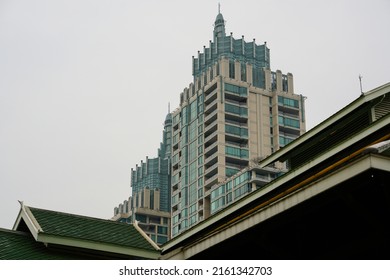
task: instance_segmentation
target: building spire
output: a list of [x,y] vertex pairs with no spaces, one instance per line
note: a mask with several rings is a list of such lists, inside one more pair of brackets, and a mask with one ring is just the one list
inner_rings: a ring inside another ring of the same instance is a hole
[[218,37],[222,37],[226,36],[225,29],[225,21],[221,13],[220,12],[220,3],[218,3],[218,14],[214,23],[214,40]]

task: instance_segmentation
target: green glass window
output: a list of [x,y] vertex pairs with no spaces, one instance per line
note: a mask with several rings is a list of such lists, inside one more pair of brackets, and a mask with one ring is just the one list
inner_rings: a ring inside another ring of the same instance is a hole
[[241,80],[243,81],[247,81],[246,65],[246,63],[241,63]]
[[289,118],[281,116],[278,117],[279,124],[286,126],[292,127],[294,128],[298,128],[300,127],[300,123],[299,120]]
[[181,132],[182,133],[181,138],[181,145],[183,146],[188,143],[188,126],[186,125],[187,126],[183,126]]
[[198,187],[202,187],[203,185],[203,177],[199,177],[201,178],[198,178]]
[[190,164],[189,171],[190,175],[189,173],[190,183],[191,183],[195,181],[197,177],[197,163],[195,160],[194,162]]
[[238,94],[240,96],[246,97],[247,95],[247,89],[246,87],[242,87],[226,83],[225,84],[225,90],[232,93]]
[[188,163],[188,146],[184,146],[182,149],[182,153],[181,162],[182,166],[183,166]]
[[230,203],[232,200],[232,192],[228,193],[227,192],[226,199],[226,203]]
[[225,127],[225,132],[231,134],[237,135],[243,137],[247,137],[248,135],[248,129],[231,125],[226,124]]
[[294,139],[292,139],[287,137],[279,136],[279,142],[280,146],[284,146],[292,142]]
[[236,199],[240,197],[245,194],[250,192],[250,184],[246,184],[234,190],[234,198]]
[[[234,168],[230,168],[228,166],[225,170],[225,173],[227,177],[230,177],[234,175],[238,172],[239,172],[239,170]],[[231,183],[233,182],[228,182]],[[231,184],[230,185],[231,187]]]
[[203,189],[201,188],[199,189],[198,190],[198,198],[202,198],[203,196]]
[[189,209],[189,211],[190,215],[191,215],[196,212],[197,208],[196,204],[192,205]]
[[186,218],[188,216],[188,212],[187,208],[186,208],[182,210],[181,213],[181,218]]
[[220,196],[225,193],[225,185],[222,185],[220,186],[211,192],[211,199],[214,199]]
[[202,166],[198,168],[198,176],[202,176],[203,174],[203,166]]
[[211,203],[211,212],[213,213],[222,208],[225,204],[225,197],[222,197],[217,200]]
[[189,126],[189,137],[188,141],[190,142],[194,140],[197,136],[197,122],[196,120],[192,122]]
[[187,207],[188,203],[188,187],[182,187],[181,192],[182,196],[181,197],[180,206],[181,204],[181,209],[185,209]]
[[167,236],[157,236],[157,243],[159,244],[163,244],[167,242],[168,240]]
[[253,85],[256,87],[261,88],[265,88],[265,74],[263,69],[260,69],[256,67],[253,67],[252,75],[253,81]]
[[168,231],[167,227],[163,226],[158,226],[157,228],[157,232],[160,234],[167,234],[168,232]]
[[194,120],[197,116],[198,112],[197,111],[197,100],[194,100],[190,105],[190,121]]
[[197,156],[197,142],[196,141],[192,142],[189,146],[189,162],[192,162]]
[[181,118],[183,127],[185,125],[187,125],[188,121],[188,112],[187,108],[189,107],[186,106],[182,108],[182,112],[181,113],[182,117]]
[[230,60],[229,63],[229,78],[230,78],[234,79],[235,77],[235,65],[234,60]]
[[288,80],[287,75],[282,75],[282,90],[285,92],[289,91],[288,90]]
[[[186,167],[182,168],[182,175],[183,173],[182,177],[184,178],[184,184],[187,185],[188,185],[188,178],[189,180],[188,171],[188,166],[184,166]],[[184,187],[183,189],[185,189]]]
[[174,116],[173,119],[173,124],[177,124],[180,120],[180,114],[178,114]]
[[203,156],[199,156],[198,161],[199,166],[200,165],[203,164]]
[[226,155],[229,155],[241,158],[243,158],[247,159],[249,157],[249,153],[247,149],[242,149],[237,147],[233,147],[227,146],[226,145],[225,150]]
[[196,223],[197,221],[197,215],[192,215],[194,216],[191,216],[189,220],[189,224],[190,226]]
[[246,117],[248,116],[248,109],[246,108],[231,104],[227,103],[225,103],[225,111],[231,113]]
[[191,184],[189,188],[189,204],[190,204],[194,203],[197,199],[197,189],[196,182],[192,184]]
[[299,108],[299,101],[294,99],[289,98],[281,96],[278,96],[278,104],[284,106],[293,107],[295,108]]
[[144,223],[148,222],[147,221],[147,219],[145,215],[140,214],[136,214],[136,217],[135,217],[137,221]]

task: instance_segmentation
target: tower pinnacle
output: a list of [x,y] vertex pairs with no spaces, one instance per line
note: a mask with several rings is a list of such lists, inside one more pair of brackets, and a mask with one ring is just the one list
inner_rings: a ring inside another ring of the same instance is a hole
[[225,29],[225,21],[221,13],[220,12],[220,3],[218,3],[218,14],[215,21],[214,26],[214,40],[218,37],[222,37],[226,36]]

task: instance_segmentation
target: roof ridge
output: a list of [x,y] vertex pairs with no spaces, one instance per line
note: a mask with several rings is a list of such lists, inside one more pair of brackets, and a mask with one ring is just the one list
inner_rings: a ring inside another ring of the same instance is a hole
[[96,217],[92,217],[90,216],[77,214],[66,212],[59,211],[46,209],[28,206],[25,207],[29,207],[27,208],[40,211],[52,212],[50,213],[56,213],[68,216],[78,217],[90,220],[97,220],[103,222],[113,223],[118,224],[133,225],[131,224],[123,223],[109,219],[100,218]]

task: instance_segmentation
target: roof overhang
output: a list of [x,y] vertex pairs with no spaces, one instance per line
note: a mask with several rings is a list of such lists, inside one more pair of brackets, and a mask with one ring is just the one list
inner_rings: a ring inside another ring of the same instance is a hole
[[68,237],[64,236],[49,234],[43,231],[43,230],[28,207],[22,202],[20,200],[21,207],[15,223],[12,230],[17,230],[23,221],[36,241],[44,244],[48,247],[52,245],[59,246],[65,246],[77,250],[77,248],[104,252],[127,256],[148,259],[158,259],[160,256],[160,248],[147,238],[147,239],[154,247],[156,251],[147,250],[114,244],[93,241]]
[[[240,209],[244,208],[244,206],[254,202],[284,185],[288,184],[293,179],[298,177],[314,167],[317,166],[346,149],[353,144],[369,136],[376,131],[384,128],[389,125],[390,115],[389,115],[373,123],[370,127],[339,145],[307,163],[302,166],[283,175],[271,182],[264,188],[251,193],[224,209],[188,230],[177,237],[170,240],[162,246],[163,253],[172,250],[185,244],[191,237],[198,236],[202,236],[201,232],[205,232],[209,233],[213,226],[219,221],[233,215]],[[354,157],[363,154],[365,150],[375,144],[389,139],[390,134],[388,134],[379,139],[375,139],[370,145],[356,151],[348,156],[325,168],[320,172],[302,181],[293,187],[297,189],[308,182],[316,179],[317,177],[322,176],[332,169],[342,165],[343,164]],[[235,218],[235,220],[242,218],[242,215]],[[291,192],[295,189],[291,188]]]
[[390,92],[390,83],[386,83],[361,95],[351,103],[325,120],[290,143],[281,149],[275,152],[271,155],[266,158],[259,163],[260,167],[264,167],[278,161],[282,158],[284,158],[295,149],[299,146],[308,141],[316,135],[319,134],[327,128],[331,126],[357,109],[366,103],[371,101]]
[[182,258],[187,259],[191,258],[196,255],[203,252],[216,245],[225,242],[231,238],[276,216],[292,208],[339,186],[341,186],[351,179],[371,170],[378,170],[386,172],[390,175],[390,158],[386,155],[369,153],[359,157],[355,158],[355,160],[328,174],[321,176],[310,182],[305,183],[302,187],[290,193],[285,194],[271,204],[259,208],[247,215],[243,215],[233,223],[227,223],[221,226],[210,234],[205,235],[200,239],[195,242],[182,242],[181,245],[170,250],[167,247],[166,254],[162,254],[164,259]]
[[135,257],[149,259],[157,259],[161,256],[159,251],[148,251],[140,249],[122,246],[115,245],[106,243],[101,243],[79,239],[65,237],[47,234],[42,231],[38,236],[37,241],[43,243],[47,246],[55,245],[59,245],[68,247],[79,248],[97,251],[106,252],[122,255]]

